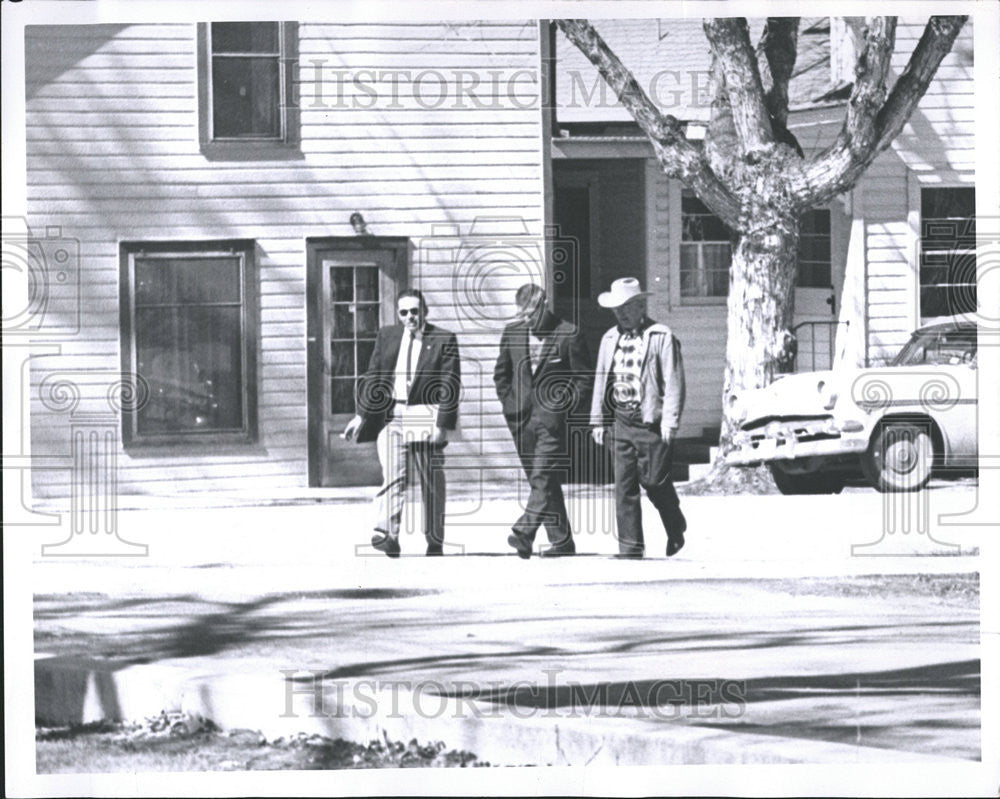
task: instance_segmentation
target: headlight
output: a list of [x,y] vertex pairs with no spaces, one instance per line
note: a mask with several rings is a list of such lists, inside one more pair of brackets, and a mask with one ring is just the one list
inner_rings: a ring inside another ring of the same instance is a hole
[[747,411],[745,403],[741,402],[741,398],[735,393],[728,396],[728,403],[731,413],[737,424],[743,423],[747,416]]
[[824,380],[819,380],[817,386],[817,392],[819,393],[822,403],[822,407],[826,410],[831,410],[835,407],[838,397],[837,393],[832,386],[828,385]]

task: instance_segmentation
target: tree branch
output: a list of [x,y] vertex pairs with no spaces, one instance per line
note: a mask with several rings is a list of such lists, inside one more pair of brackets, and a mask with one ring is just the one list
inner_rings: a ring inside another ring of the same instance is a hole
[[896,17],[874,17],[869,21],[862,46],[857,56],[854,85],[848,103],[847,113],[842,131],[845,145],[854,153],[863,154],[871,148],[875,140],[877,115],[886,98],[886,83],[891,58],[895,43]]
[[[892,53],[882,54],[880,46],[870,50],[866,42],[865,53],[859,56],[857,79],[848,108],[847,119],[837,141],[825,152],[810,163],[790,188],[805,206],[821,204],[854,185],[878,154],[888,147],[904,126],[919,102],[943,59],[949,52],[967,17],[963,16],[931,17],[903,72],[884,101],[876,85],[877,71],[888,71],[887,62]],[[881,106],[873,105],[876,97]],[[887,66],[881,66],[884,57]]]
[[701,149],[687,141],[682,124],[673,115],[664,115],[650,99],[629,70],[609,47],[588,20],[564,20],[556,20],[557,25],[574,45],[595,65],[602,77],[650,140],[661,166],[666,174],[680,179],[694,190],[703,201],[724,221],[732,227],[737,225],[739,217],[739,205],[734,196],[711,169]]
[[762,84],[755,56],[750,44],[746,21],[742,18],[709,18],[704,21],[704,29],[714,54],[718,60],[724,77],[735,126],[743,154],[748,155],[764,149],[775,140],[764,100]]
[[887,147],[900,132],[927,89],[943,59],[950,51],[968,16],[941,16],[930,18],[922,36],[907,65],[897,81],[883,107],[879,112],[876,127],[879,133],[877,148],[879,152]]
[[761,42],[768,67],[768,75],[762,74],[762,85],[766,88],[765,103],[772,122],[785,128],[787,124],[788,106],[789,99],[788,88],[797,55],[799,17],[769,17],[766,23]]

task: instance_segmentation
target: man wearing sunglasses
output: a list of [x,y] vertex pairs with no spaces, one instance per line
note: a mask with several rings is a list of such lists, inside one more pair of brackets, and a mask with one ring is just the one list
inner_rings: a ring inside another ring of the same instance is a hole
[[569,451],[566,433],[567,416],[589,387],[592,366],[585,342],[578,328],[560,319],[547,309],[545,290],[536,284],[525,284],[516,293],[517,320],[506,327],[502,335],[494,376],[495,384],[505,417],[530,486],[530,493],[523,513],[513,526],[508,542],[523,559],[530,557],[538,527],[544,522],[550,545],[539,553],[544,557],[574,555],[575,548],[562,490],[569,466]]
[[443,555],[445,490],[444,455],[448,432],[456,427],[461,385],[458,343],[454,334],[426,322],[427,306],[420,290],[406,289],[398,294],[397,311],[400,324],[379,328],[367,371],[359,379],[357,394],[357,414],[345,428],[344,437],[361,443],[375,440],[383,474],[383,483],[375,499],[376,513],[372,546],[390,557],[398,557],[400,553],[399,534],[406,484],[412,469],[419,476],[424,513],[424,530],[428,556]]

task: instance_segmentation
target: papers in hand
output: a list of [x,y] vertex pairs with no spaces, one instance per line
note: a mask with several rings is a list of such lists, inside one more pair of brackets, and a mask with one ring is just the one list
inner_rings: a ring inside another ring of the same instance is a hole
[[399,415],[405,440],[416,442],[426,441],[436,433],[437,423],[438,405],[421,405],[398,405],[395,412]]

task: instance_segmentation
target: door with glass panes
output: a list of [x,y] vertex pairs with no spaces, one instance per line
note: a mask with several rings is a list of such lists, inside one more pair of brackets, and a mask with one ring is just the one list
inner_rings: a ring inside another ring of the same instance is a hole
[[376,485],[381,481],[381,472],[373,443],[359,444],[341,438],[345,426],[355,413],[355,392],[358,378],[367,369],[379,327],[395,323],[395,305],[399,282],[405,271],[401,250],[376,248],[354,249],[317,248],[311,254],[310,284],[315,300],[310,324],[311,442],[311,483],[320,486]]

